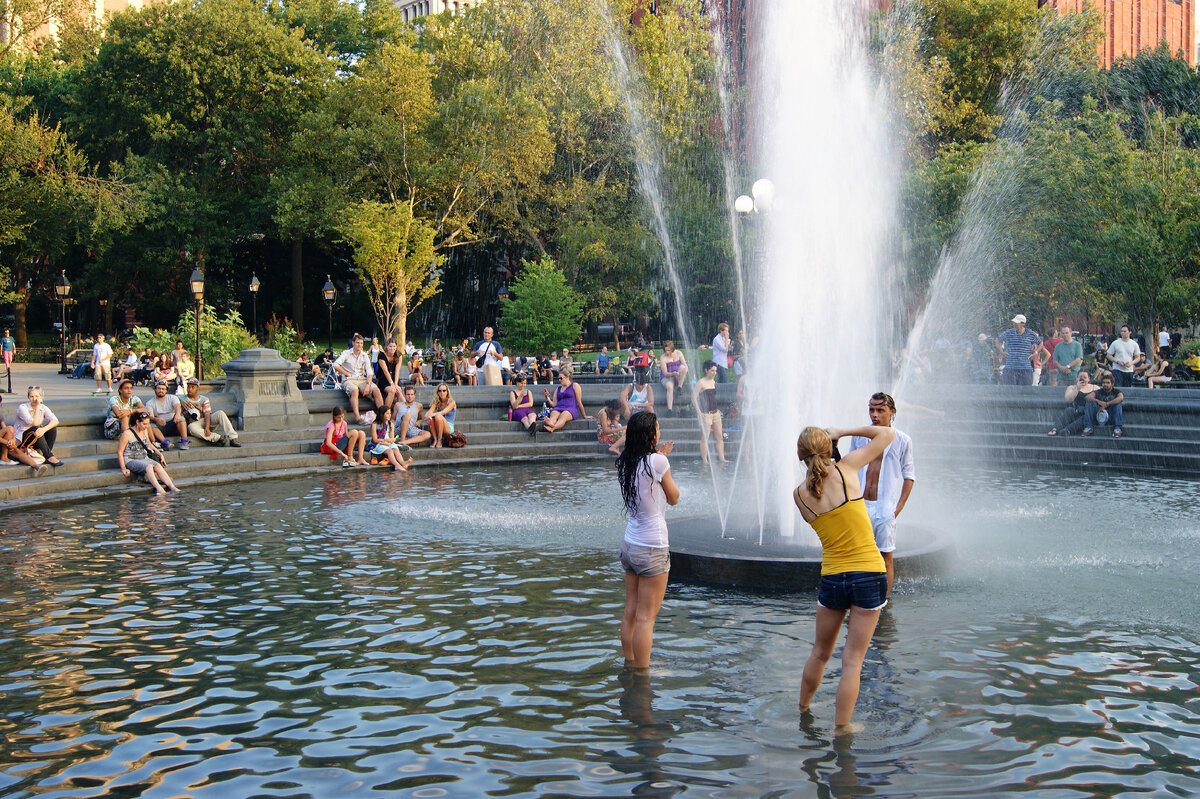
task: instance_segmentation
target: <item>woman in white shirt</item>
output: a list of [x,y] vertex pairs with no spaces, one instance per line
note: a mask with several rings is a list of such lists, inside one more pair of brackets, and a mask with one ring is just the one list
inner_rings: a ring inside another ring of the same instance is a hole
[[53,449],[56,439],[56,431],[59,421],[50,409],[43,404],[43,395],[40,386],[30,386],[27,392],[28,403],[19,405],[14,426],[15,438],[23,449],[33,448],[40,452],[48,465],[57,467],[63,462],[53,455]]
[[621,625],[621,641],[626,665],[638,669],[648,669],[656,617],[662,603],[668,580],[670,558],[664,507],[677,504],[680,492],[671,475],[667,455],[673,450],[673,441],[659,446],[659,427],[656,415],[649,411],[634,415],[627,428],[624,449],[616,461],[618,477],[628,521],[620,553],[620,560],[625,569],[626,602]]

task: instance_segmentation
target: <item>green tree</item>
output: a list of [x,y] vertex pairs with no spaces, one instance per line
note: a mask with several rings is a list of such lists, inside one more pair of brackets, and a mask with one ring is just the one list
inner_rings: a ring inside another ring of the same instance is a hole
[[26,306],[33,287],[51,282],[64,259],[77,250],[91,250],[97,255],[109,245],[113,233],[127,226],[138,213],[138,195],[125,183],[98,178],[84,156],[65,137],[59,128],[44,125],[36,113],[25,119],[18,118],[11,101],[0,96],[0,300],[14,303],[15,337],[22,347],[26,340]]
[[574,343],[580,334],[583,304],[581,299],[568,285],[562,272],[550,258],[544,258],[537,261],[524,261],[521,274],[511,288],[512,296],[502,304],[500,323],[504,344],[514,351],[533,353],[551,352]]
[[276,24],[261,7],[234,0],[195,0],[188,2],[155,5],[114,15],[97,52],[80,71],[74,135],[98,163],[120,163],[141,177],[150,199],[147,221],[122,240],[109,271],[144,286],[179,285],[197,260],[205,264],[211,297],[220,301],[228,286],[241,286],[245,278],[238,256],[249,241],[271,234],[274,205],[268,183],[305,112],[320,103],[335,64],[305,42],[302,31]]
[[343,236],[355,247],[354,258],[358,273],[366,286],[379,327],[400,342],[407,341],[407,319],[409,314],[439,289],[439,274],[437,270],[443,259],[434,249],[435,230],[429,222],[415,216],[409,203],[382,203],[364,200],[350,205],[344,213]]

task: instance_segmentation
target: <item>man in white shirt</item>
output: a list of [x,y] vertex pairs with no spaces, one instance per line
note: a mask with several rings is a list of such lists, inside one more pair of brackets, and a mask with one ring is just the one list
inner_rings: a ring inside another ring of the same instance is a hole
[[[472,363],[476,368],[477,372],[483,375],[484,383],[490,385],[497,385],[501,383],[501,359],[503,355],[503,349],[501,345],[493,340],[494,332],[493,327],[485,327],[482,340],[478,341],[473,348]],[[483,364],[479,363],[479,358],[483,358]],[[495,367],[494,372],[490,367]]]
[[96,382],[96,389],[92,396],[102,394],[101,383],[105,383],[106,387],[103,393],[112,395],[112,387],[111,359],[113,355],[112,347],[105,341],[105,334],[99,333],[92,350],[92,357],[91,364]]
[[1158,346],[1160,358],[1165,359],[1169,357],[1171,344],[1171,333],[1164,327],[1159,331],[1158,338]]
[[377,409],[383,406],[383,397],[372,379],[374,370],[368,354],[362,350],[364,341],[362,334],[355,333],[352,339],[352,346],[341,354],[333,364],[333,368],[343,376],[342,387],[348,397],[357,424],[369,424],[374,421],[375,413],[361,414],[359,410],[359,395],[370,395]]
[[1134,368],[1143,356],[1138,343],[1131,338],[1131,331],[1129,325],[1122,325],[1120,332],[1120,338],[1109,345],[1108,354],[1112,368],[1116,388],[1129,387],[1133,385]]
[[[889,593],[894,581],[895,520],[905,506],[915,481],[915,472],[911,438],[897,429],[894,438],[880,457],[858,471],[868,514],[871,519],[877,544],[884,559]],[[888,394],[880,392],[870,397],[868,409],[873,426],[891,427],[896,411],[894,399]],[[871,440],[857,436],[852,438],[851,451],[866,446]]]
[[727,383],[728,351],[730,342],[729,325],[725,323],[719,323],[717,334],[712,341],[713,361],[717,368],[717,383]]

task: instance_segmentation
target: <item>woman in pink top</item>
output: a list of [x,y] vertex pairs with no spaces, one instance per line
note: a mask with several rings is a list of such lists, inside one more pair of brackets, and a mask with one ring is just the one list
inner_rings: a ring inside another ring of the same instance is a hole
[[[339,456],[343,459],[342,468],[348,468],[359,465],[368,466],[364,456],[366,441],[366,435],[363,431],[349,429],[345,419],[345,410],[339,406],[334,409],[331,420],[325,426],[324,440],[321,446],[321,453],[330,455],[334,459]],[[353,451],[356,444],[358,449],[358,461],[353,457]]]

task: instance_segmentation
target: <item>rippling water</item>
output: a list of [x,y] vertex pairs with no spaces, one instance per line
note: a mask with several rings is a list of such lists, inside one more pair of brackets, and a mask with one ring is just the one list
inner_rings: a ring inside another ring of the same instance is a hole
[[[836,660],[814,704],[816,725],[802,725],[795,708],[801,667],[812,639],[814,599],[672,585],[661,613],[651,674],[640,678],[622,670],[617,634],[623,595],[615,554],[623,524],[615,482],[602,466],[332,474],[329,478],[229,486],[172,498],[107,501],[4,517],[0,546],[0,796],[412,796],[963,796],[966,792],[1061,797],[1200,795],[1200,635],[1194,622],[1200,542],[1192,483],[946,475],[919,484],[907,514],[959,532],[960,566],[940,579],[900,585],[868,655],[858,713],[864,732],[834,740],[830,733]],[[684,512],[703,510],[711,481],[681,464]]]

